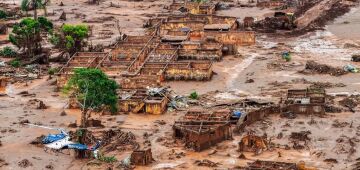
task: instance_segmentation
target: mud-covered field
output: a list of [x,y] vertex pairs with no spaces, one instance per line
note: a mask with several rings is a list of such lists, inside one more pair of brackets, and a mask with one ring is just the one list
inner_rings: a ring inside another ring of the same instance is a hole
[[[109,163],[91,159],[76,159],[73,151],[66,150],[61,153],[44,150],[43,146],[29,144],[38,137],[56,131],[26,126],[24,122],[47,126],[65,128],[70,131],[77,130],[68,126],[80,121],[80,111],[76,109],[68,109],[68,98],[56,86],[56,75],[51,78],[45,73],[33,80],[11,83],[0,90],[0,121],[0,169],[75,169],[121,169],[121,160],[126,160],[132,152],[135,144],[150,146],[154,160],[150,165],[132,167],[138,169],[234,169],[256,160],[275,161],[297,163],[304,161],[306,166],[324,170],[339,170],[354,169],[360,156],[360,115],[360,97],[351,108],[340,101],[352,95],[358,97],[360,93],[360,73],[347,73],[343,75],[333,75],[329,72],[320,72],[316,70],[306,70],[308,61],[312,61],[342,70],[348,63],[360,69],[360,63],[351,61],[352,56],[360,53],[360,41],[351,35],[358,37],[359,24],[356,18],[359,10],[359,6],[352,6],[350,12],[333,23],[326,22],[326,26],[319,29],[308,31],[300,30],[317,21],[322,9],[326,9],[339,2],[335,0],[323,0],[298,18],[299,30],[302,34],[276,34],[256,33],[256,45],[240,47],[237,55],[225,56],[222,61],[213,63],[213,75],[211,81],[171,81],[165,83],[177,94],[187,96],[194,91],[200,93],[200,98],[181,110],[169,110],[162,115],[134,114],[107,115],[93,114],[92,118],[100,120],[104,127],[90,128],[94,135],[101,135],[105,130],[118,129],[132,137],[119,145],[109,143],[108,147],[117,146],[105,152],[109,156],[116,156],[117,162]],[[330,111],[323,115],[298,115],[294,118],[281,117],[279,113],[274,113],[244,128],[243,133],[234,132],[231,140],[227,140],[198,153],[185,148],[181,142],[173,139],[173,124],[190,109],[202,107],[208,110],[217,110],[216,104],[223,104],[230,109],[236,107],[227,104],[246,99],[255,99],[269,101],[276,103],[284,99],[288,89],[299,88],[318,87],[325,88],[330,105],[341,109],[334,113]],[[166,7],[171,1],[137,1],[108,0],[100,1],[100,5],[88,5],[85,0],[52,0],[48,8],[49,18],[58,26],[64,24],[87,24],[92,26],[92,34],[89,39],[92,43],[106,45],[114,43],[119,35],[117,21],[121,28],[121,32],[130,35],[143,35],[147,32],[143,25],[150,17],[167,11]],[[258,155],[251,152],[239,153],[238,143],[249,131],[260,136],[266,135],[274,146]],[[250,12],[253,17],[263,18],[274,10],[245,5],[241,6],[234,2],[227,2],[234,5],[228,9],[220,10],[217,14],[245,18]],[[302,147],[294,147],[291,132],[309,131],[308,138],[305,144],[301,143]],[[290,51],[292,56],[291,61],[285,62],[280,55],[285,51]],[[66,13],[66,21],[58,20],[62,12]],[[42,101],[47,107],[42,107],[35,101]],[[5,0],[5,3],[13,4],[13,1]],[[7,35],[1,35],[0,39],[6,39]],[[210,162],[200,164],[205,159]],[[9,60],[1,57],[0,61]],[[56,62],[51,65],[62,65]],[[240,3],[247,4],[247,0]],[[333,20],[335,14],[331,14]]]

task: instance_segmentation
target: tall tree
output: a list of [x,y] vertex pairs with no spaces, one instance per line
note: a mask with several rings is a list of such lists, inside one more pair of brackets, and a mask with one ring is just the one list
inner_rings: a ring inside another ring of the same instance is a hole
[[15,45],[19,48],[24,50],[28,57],[32,57],[37,54],[41,54],[41,43],[42,39],[39,35],[43,33],[47,34],[51,32],[53,28],[53,24],[50,21],[43,17],[40,17],[36,20],[35,20],[31,18],[26,18],[22,20],[21,20],[19,24],[15,24],[13,27],[12,33],[9,35],[9,39],[11,43]]
[[117,96],[116,91],[119,87],[114,80],[109,79],[101,70],[97,69],[78,68],[80,69],[75,69],[74,74],[70,79],[64,88],[64,92],[71,95],[75,97],[77,102],[81,109],[82,114],[81,117],[81,127],[86,128],[86,122],[90,116],[91,112],[100,110],[105,108],[109,108],[111,112],[117,112]]
[[[94,110],[100,110],[105,108],[109,108],[113,112],[117,112],[117,98],[116,89],[118,89],[118,86],[115,81],[108,78],[101,70],[97,69],[93,69],[79,68],[74,71],[74,75],[70,79],[64,88],[64,92],[71,95],[75,97],[77,102],[81,109],[81,122],[80,127],[83,129],[79,129],[78,132],[82,132],[78,136],[78,141],[83,144],[87,142],[86,140],[87,128],[87,121],[91,115]],[[86,152],[82,151],[77,151],[77,158],[82,158],[86,157]]]

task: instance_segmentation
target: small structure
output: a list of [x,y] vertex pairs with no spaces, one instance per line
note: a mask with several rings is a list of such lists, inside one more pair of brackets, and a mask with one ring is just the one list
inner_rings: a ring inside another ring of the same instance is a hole
[[283,112],[291,112],[295,114],[325,114],[325,107],[326,93],[324,89],[301,89],[297,90],[293,89],[295,90],[288,90],[287,97],[283,104],[285,105],[282,109]]
[[147,165],[153,162],[152,151],[151,153],[151,148],[147,148],[147,149],[140,150],[136,150],[132,152],[130,160],[131,162],[131,164],[136,165]]
[[181,120],[175,122],[173,126],[174,132],[174,136],[176,139],[180,139],[184,141],[187,148],[191,148],[198,152],[206,149],[224,140],[230,139],[232,136],[230,120],[230,111],[225,111],[223,110],[218,112],[206,113],[202,110],[189,110]]
[[239,143],[239,151],[242,152],[254,152],[257,154],[259,154],[264,151],[268,149],[268,142],[262,137],[250,134],[249,134],[245,136],[244,136]]

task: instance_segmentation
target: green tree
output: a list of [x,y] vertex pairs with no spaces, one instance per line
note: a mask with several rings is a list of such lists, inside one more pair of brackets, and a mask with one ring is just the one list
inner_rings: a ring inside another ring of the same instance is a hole
[[[97,69],[93,69],[79,68],[80,69],[75,69],[74,74],[70,79],[64,88],[64,92],[71,95],[75,97],[81,109],[81,125],[82,129],[79,129],[78,132],[82,132],[78,135],[78,141],[81,143],[87,143],[86,138],[87,129],[86,128],[86,123],[88,119],[91,115],[91,112],[95,110],[100,110],[105,108],[109,108],[113,112],[117,112],[117,97],[116,90],[119,88],[115,81],[108,78],[101,70]],[[77,151],[77,158],[84,158],[87,152],[81,151]]]
[[2,10],[0,10],[0,19],[5,19],[7,16],[6,12]]
[[101,70],[97,69],[78,68],[80,69],[75,69],[74,74],[70,79],[64,88],[64,92],[71,95],[75,97],[80,107],[82,112],[81,121],[81,127],[86,128],[86,122],[90,116],[92,111],[96,110],[100,110],[106,108],[110,108],[111,112],[117,112],[117,96],[116,91],[119,87],[114,80],[109,79]]
[[12,33],[9,35],[9,39],[11,43],[15,45],[19,48],[24,50],[28,57],[32,57],[37,54],[41,53],[41,43],[42,39],[39,35],[43,33],[47,34],[52,32],[53,25],[50,21],[43,17],[39,17],[37,21],[31,18],[26,18],[22,20],[19,24],[15,24],[13,27]]
[[89,30],[88,26],[84,25],[63,25],[60,30],[59,33],[55,34],[51,37],[51,41],[55,46],[59,48],[64,49],[71,54],[73,54],[77,52],[77,51],[81,51],[84,46],[86,46],[86,44],[85,40],[89,35]]

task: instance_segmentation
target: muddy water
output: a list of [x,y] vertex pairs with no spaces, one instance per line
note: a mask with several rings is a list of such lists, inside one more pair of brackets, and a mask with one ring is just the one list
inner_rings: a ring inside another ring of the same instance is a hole
[[343,39],[358,40],[359,42],[360,34],[360,7],[355,7],[357,8],[354,8],[348,13],[343,16],[338,18],[331,24],[327,26],[327,29],[332,33],[338,37]]

